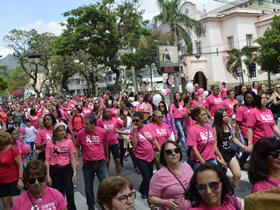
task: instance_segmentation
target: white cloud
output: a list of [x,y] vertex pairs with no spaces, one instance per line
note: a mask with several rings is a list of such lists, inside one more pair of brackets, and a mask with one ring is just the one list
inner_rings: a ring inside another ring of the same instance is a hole
[[50,32],[55,34],[56,35],[60,35],[62,32],[62,27],[59,22],[53,21],[48,23],[44,23],[42,20],[38,20],[38,21],[29,24],[22,27],[20,28],[23,30],[27,30],[36,29],[39,33]]
[[14,51],[0,44],[0,56],[2,56],[0,59],[5,57],[9,54],[12,54],[13,52]]

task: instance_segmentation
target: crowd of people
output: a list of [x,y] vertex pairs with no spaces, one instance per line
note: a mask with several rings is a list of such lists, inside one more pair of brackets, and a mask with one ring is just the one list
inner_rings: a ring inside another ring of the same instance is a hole
[[[111,210],[134,209],[136,193],[131,181],[122,176],[126,157],[130,157],[135,171],[143,177],[140,186],[141,199],[146,199],[151,209],[242,209],[241,203],[233,193],[240,180],[242,170],[247,170],[249,179],[252,185],[252,193],[277,188],[280,184],[280,143],[277,138],[280,134],[277,124],[280,116],[280,85],[276,85],[274,93],[269,95],[264,84],[253,82],[251,90],[245,85],[241,85],[234,89],[229,89],[225,84],[212,86],[210,91],[205,91],[196,84],[193,90],[183,94],[176,92],[171,104],[162,94],[160,102],[153,100],[155,92],[142,94],[123,92],[119,95],[112,95],[110,91],[91,97],[79,96],[38,98],[2,101],[0,108],[0,195],[4,210],[39,209],[64,209],[75,210],[74,188],[77,184],[77,172],[80,168],[80,155],[82,158],[82,169],[88,210],[94,210],[98,202],[102,209]],[[115,167],[115,176],[109,177],[110,156]],[[96,174],[100,184],[95,197],[93,185]],[[227,177],[227,170],[231,170],[232,178]]]

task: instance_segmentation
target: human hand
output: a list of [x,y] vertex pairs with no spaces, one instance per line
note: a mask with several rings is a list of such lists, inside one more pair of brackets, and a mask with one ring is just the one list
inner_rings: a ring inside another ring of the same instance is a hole
[[52,186],[52,180],[50,176],[48,174],[46,177],[47,184],[48,186]]
[[17,187],[19,190],[23,189],[24,185],[22,179],[19,179],[17,183]]
[[72,180],[73,184],[76,184],[77,183],[77,179],[76,175],[73,175]]
[[253,148],[253,145],[251,144],[249,144],[247,148],[246,152],[251,153]]
[[174,199],[170,199],[168,200],[167,201],[167,207],[172,210],[179,210],[179,208],[177,204],[176,204]]

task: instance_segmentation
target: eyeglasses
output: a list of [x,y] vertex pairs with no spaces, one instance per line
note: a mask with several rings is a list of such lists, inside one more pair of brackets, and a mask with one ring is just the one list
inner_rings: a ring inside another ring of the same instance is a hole
[[160,119],[163,117],[161,116],[155,116]]
[[32,178],[27,180],[27,181],[29,184],[33,184],[37,181],[36,180],[40,183],[41,183],[45,181],[45,176],[41,176],[43,177]]
[[279,158],[280,151],[274,151],[270,153],[267,154],[270,155],[274,158],[272,159],[275,159]]
[[164,151],[166,155],[172,155],[174,151],[175,154],[181,153],[180,152],[179,148],[174,148],[176,149],[167,149]]
[[207,186],[209,186],[210,190],[213,192],[217,191],[219,188],[219,182],[213,181],[215,182],[211,182],[207,184],[198,184],[197,183],[196,188],[198,192],[198,193],[202,194],[207,192]]
[[133,119],[132,122],[139,122],[139,120],[137,119]]
[[129,200],[127,199],[130,198],[134,200],[136,197],[136,193],[137,192],[133,191],[127,195],[123,195],[118,198],[118,199],[121,203],[125,203]]

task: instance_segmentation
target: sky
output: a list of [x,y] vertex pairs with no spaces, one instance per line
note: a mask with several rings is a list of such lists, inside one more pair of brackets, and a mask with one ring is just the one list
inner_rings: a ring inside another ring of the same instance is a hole
[[[47,32],[51,32],[58,35],[62,32],[62,27],[61,29],[60,23],[66,20],[62,14],[67,11],[74,9],[80,6],[87,5],[91,3],[95,3],[97,0],[1,0],[0,9],[0,56],[5,57],[7,54],[12,53],[12,50],[7,47],[7,43],[3,42],[3,37],[8,34],[10,30],[15,29],[20,29],[27,30],[36,29],[39,33]],[[140,0],[141,9],[145,9],[144,18],[150,20],[160,12],[157,6],[156,0]],[[222,5],[216,1],[212,0],[191,0],[191,2],[195,3],[199,9],[203,9],[210,10]]]

